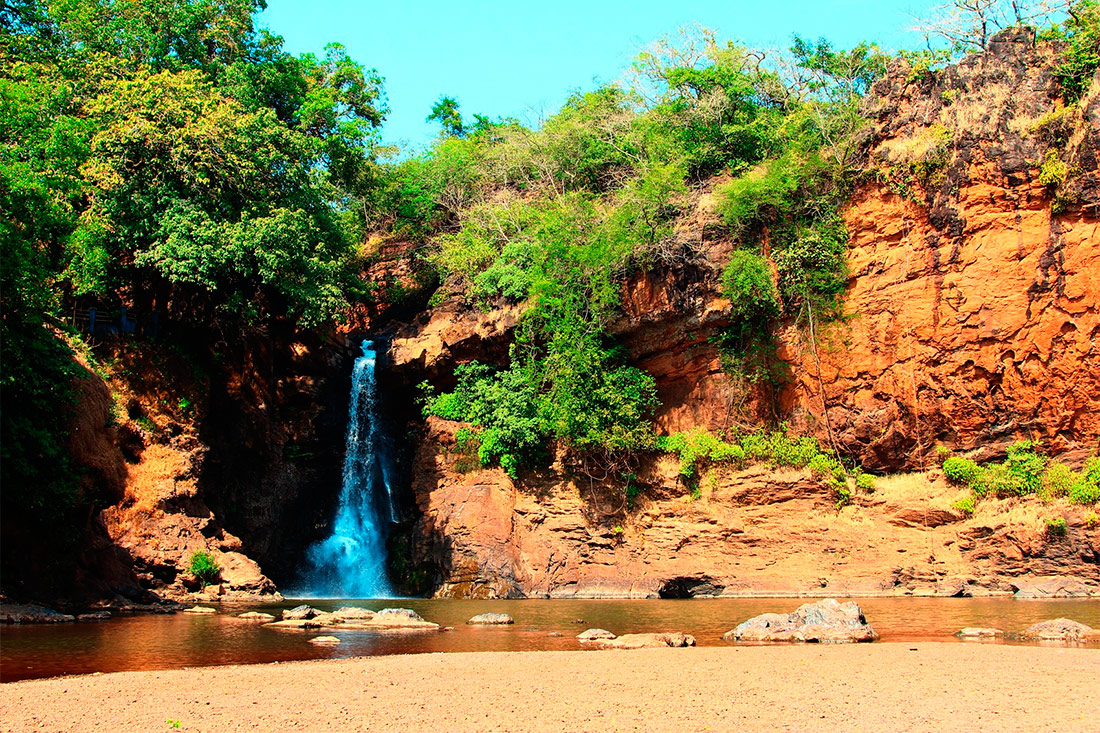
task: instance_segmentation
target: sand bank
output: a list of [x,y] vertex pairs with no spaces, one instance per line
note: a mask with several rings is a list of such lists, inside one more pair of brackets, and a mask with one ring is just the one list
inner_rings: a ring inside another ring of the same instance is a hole
[[196,731],[374,730],[383,731],[669,731],[769,729],[776,730],[1100,730],[1100,649],[936,643],[878,645],[699,648],[622,651],[421,654],[339,660],[107,674],[10,683],[0,686],[0,727],[6,731],[164,731],[171,730]]

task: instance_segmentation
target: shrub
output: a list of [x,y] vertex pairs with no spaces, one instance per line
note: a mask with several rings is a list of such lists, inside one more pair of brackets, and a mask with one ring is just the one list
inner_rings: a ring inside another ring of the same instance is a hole
[[968,516],[974,513],[976,506],[976,500],[974,495],[968,495],[956,501],[951,506]]
[[1048,460],[1046,457],[1038,454],[1032,450],[1039,444],[1033,441],[1021,441],[1007,447],[1007,458],[1003,465],[1013,478],[1010,492],[1018,495],[1038,493],[1042,488]]
[[1052,538],[1065,536],[1067,531],[1067,527],[1065,519],[1060,517],[1045,519],[1045,530],[1047,535]]
[[770,269],[766,260],[757,254],[744,250],[734,250],[722,274],[722,294],[731,301],[731,316],[736,319],[754,320],[769,319],[779,312],[779,303],[772,280]]
[[1100,503],[1100,457],[1094,457],[1086,462],[1084,469],[1070,490],[1069,497],[1071,502],[1081,504]]
[[1068,496],[1071,492],[1075,483],[1079,480],[1079,476],[1065,465],[1058,463],[1051,463],[1043,476],[1043,482],[1041,494],[1044,499]]
[[710,462],[721,463],[732,463],[739,465],[744,462],[746,456],[743,448],[735,443],[728,443],[701,428],[687,433],[678,433],[658,439],[658,448],[666,452],[676,453],[680,460],[679,476],[687,482],[694,479],[701,464]]
[[220,566],[211,554],[203,550],[199,550],[191,554],[189,562],[189,569],[191,573],[201,584],[203,588],[217,580],[221,570]]
[[953,482],[968,485],[972,485],[982,469],[972,460],[955,456],[949,456],[944,460],[942,465],[943,471],[946,477]]
[[1040,167],[1039,182],[1043,186],[1057,187],[1064,183],[1069,171],[1068,165],[1064,162],[1056,151],[1050,150],[1046,154]]
[[868,493],[873,491],[875,487],[876,479],[874,475],[858,471],[856,474],[856,485],[857,489]]

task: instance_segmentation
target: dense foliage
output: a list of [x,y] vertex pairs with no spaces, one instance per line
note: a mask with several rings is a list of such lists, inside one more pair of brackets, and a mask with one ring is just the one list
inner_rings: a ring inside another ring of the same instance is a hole
[[[673,225],[691,185],[722,172],[732,180],[718,190],[721,211],[740,245],[722,274],[723,292],[731,300],[731,328],[722,343],[734,363],[770,368],[769,346],[775,318],[810,310],[820,317],[835,317],[844,280],[845,231],[835,210],[845,192],[841,183],[860,121],[855,104],[884,67],[884,56],[868,45],[842,53],[823,41],[812,44],[796,38],[792,73],[783,73],[753,51],[700,32],[660,43],[638,57],[632,86],[612,85],[571,97],[560,112],[535,131],[509,121],[464,126],[454,99],[444,97],[433,111],[445,132],[431,152],[396,168],[386,195],[414,205],[392,207],[391,227],[407,236],[422,237],[434,232],[432,263],[441,274],[445,290],[483,305],[504,300],[525,304],[511,365],[500,372],[479,367],[461,373],[457,390],[429,401],[427,413],[472,422],[483,429],[482,459],[500,461],[512,471],[555,439],[570,447],[614,453],[653,445],[645,427],[656,400],[652,379],[620,363],[606,329],[617,313],[622,280],[634,270],[693,258],[692,244],[676,236]],[[526,388],[508,390],[512,409],[491,414],[478,409],[478,396],[523,382]]]
[[279,38],[254,28],[253,19],[263,0],[15,0],[0,7],[0,241],[2,248],[2,474],[4,514],[46,520],[80,501],[76,471],[69,466],[67,428],[77,370],[56,316],[77,302],[150,311],[222,327],[286,316],[306,325],[332,320],[359,290],[354,262],[366,225],[363,202],[377,172],[371,145],[384,114],[379,77],[351,60],[340,46],[329,46],[323,56],[288,54]]
[[987,496],[1001,498],[1035,495],[1047,500],[1063,496],[1073,503],[1084,504],[1100,502],[1100,457],[1095,457],[1086,462],[1083,470],[1079,473],[1036,452],[1037,444],[1031,441],[1022,441],[1008,447],[1006,461],[981,465],[972,460],[957,456],[947,456],[942,465],[943,473],[950,481],[969,487],[973,498],[964,504],[963,508],[973,511],[975,501]]

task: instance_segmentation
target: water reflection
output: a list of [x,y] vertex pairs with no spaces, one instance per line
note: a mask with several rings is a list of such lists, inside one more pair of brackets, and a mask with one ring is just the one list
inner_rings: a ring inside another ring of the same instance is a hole
[[[297,602],[271,607],[223,604],[215,616],[192,615],[146,616],[52,626],[5,627],[0,630],[0,680],[5,681],[70,674],[407,653],[479,651],[575,650],[581,648],[574,636],[588,627],[603,627],[618,634],[651,631],[682,631],[694,635],[700,645],[722,645],[721,635],[749,617],[769,611],[789,612],[805,601],[797,599],[634,600],[575,601],[563,600],[471,601],[411,600],[308,601],[324,611],[351,605],[377,610],[390,606],[405,606],[454,631],[323,631],[338,636],[342,643],[333,647],[312,645],[307,640],[323,632],[271,628],[234,617],[248,610],[261,610],[276,614]],[[1100,600],[1016,601],[1009,599],[900,599],[861,599],[857,600],[883,641],[950,641],[954,632],[966,626],[991,626],[1015,632],[1039,621],[1063,616],[1100,628]],[[464,624],[471,616],[487,612],[505,612],[515,617],[515,626],[475,627]]]

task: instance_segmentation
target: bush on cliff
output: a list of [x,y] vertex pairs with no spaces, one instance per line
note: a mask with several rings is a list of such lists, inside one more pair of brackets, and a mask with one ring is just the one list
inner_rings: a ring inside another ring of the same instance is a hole
[[969,459],[953,456],[946,458],[942,465],[945,477],[952,482],[968,486],[977,500],[988,495],[1000,498],[1016,496],[1038,495],[1045,499],[1067,497],[1071,502],[1085,504],[1100,501],[1100,458],[1095,457],[1086,462],[1084,470],[1078,473],[1035,452],[1038,445],[1035,441],[1020,441],[1008,447],[1006,461],[982,466]]
[[204,550],[200,550],[191,554],[189,560],[189,571],[201,584],[204,587],[213,583],[217,580],[220,574],[221,570],[220,566],[212,555]]
[[822,450],[815,438],[804,436],[791,439],[786,430],[754,433],[740,436],[735,440],[725,440],[703,429],[657,437],[657,450],[676,454],[680,460],[679,477],[686,485],[695,489],[700,469],[709,464],[724,464],[735,468],[750,463],[760,462],[775,466],[809,469],[811,473],[835,492],[838,509],[852,499],[847,479],[853,478],[858,490],[871,490],[873,483],[867,480],[868,475],[857,469],[851,475],[837,457]]

